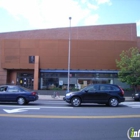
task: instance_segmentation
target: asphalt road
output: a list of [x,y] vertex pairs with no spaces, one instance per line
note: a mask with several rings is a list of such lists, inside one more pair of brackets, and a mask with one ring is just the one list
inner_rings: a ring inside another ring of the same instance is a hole
[[[127,132],[132,126],[136,130],[140,130],[140,102],[125,102],[124,104],[120,104],[119,107],[111,108],[113,107],[108,107],[104,105],[92,104],[84,104],[80,107],[73,108],[73,107],[63,101],[54,101],[38,100],[38,101],[25,106],[19,106],[15,104],[0,104],[0,139],[3,140],[128,140]],[[135,139],[137,138],[132,138]]]

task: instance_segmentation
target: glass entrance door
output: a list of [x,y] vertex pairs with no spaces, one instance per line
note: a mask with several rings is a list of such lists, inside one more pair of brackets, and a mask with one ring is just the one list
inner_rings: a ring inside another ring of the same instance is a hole
[[17,84],[30,89],[33,89],[33,85],[34,79],[33,78],[33,74],[29,73],[18,73],[17,76]]

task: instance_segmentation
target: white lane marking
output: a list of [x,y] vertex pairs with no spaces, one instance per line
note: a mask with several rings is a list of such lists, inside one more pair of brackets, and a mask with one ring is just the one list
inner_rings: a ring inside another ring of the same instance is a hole
[[3,109],[5,112],[10,113],[11,113],[24,112],[30,110],[34,109],[33,110],[35,109],[38,110],[41,108],[18,108],[16,109],[9,109],[11,110],[7,109]]
[[38,105],[35,107],[34,105],[30,106],[26,106],[14,105],[0,105],[0,109],[1,107],[5,107],[16,108],[14,107],[18,108],[74,108],[70,106],[68,107],[63,107],[51,106],[45,105],[47,106],[38,106]]
[[[43,109],[47,108],[50,109],[48,108],[53,109],[71,109],[74,107],[53,107],[49,106],[51,107],[47,106],[49,107],[43,107],[41,106],[37,108],[32,108],[28,107],[24,108],[23,107],[14,109],[3,109],[3,111],[5,111],[7,113],[13,113],[24,112],[30,110],[38,110],[42,108],[42,109],[45,108]],[[11,106],[14,107],[16,106]],[[7,107],[6,105],[5,107]],[[10,105],[9,107],[11,107]]]
[[140,108],[140,102],[124,102],[119,104],[124,105],[128,107],[135,108]]

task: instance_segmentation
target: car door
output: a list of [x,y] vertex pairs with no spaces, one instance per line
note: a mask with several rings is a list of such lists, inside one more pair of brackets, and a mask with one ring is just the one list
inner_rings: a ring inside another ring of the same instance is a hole
[[96,101],[98,98],[98,92],[99,86],[97,85],[89,85],[91,86],[87,86],[83,91],[82,97],[83,101],[84,102],[89,103],[96,102]]
[[107,102],[110,96],[111,86],[109,85],[101,85],[99,86],[99,90],[98,95],[99,93],[98,98],[98,102]]
[[5,86],[1,86],[0,89],[0,101],[5,101],[6,88],[8,87]]

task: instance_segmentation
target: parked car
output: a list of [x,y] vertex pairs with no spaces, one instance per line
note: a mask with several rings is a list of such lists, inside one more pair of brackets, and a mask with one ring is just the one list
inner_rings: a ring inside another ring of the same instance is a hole
[[140,101],[140,92],[132,94],[132,98],[136,101]]
[[65,101],[72,104],[73,106],[77,107],[81,105],[81,103],[93,103],[104,104],[114,107],[119,106],[117,105],[121,102],[124,102],[125,100],[124,96],[124,92],[121,87],[117,86],[119,85],[109,84],[92,84],[88,86],[80,90],[81,91],[67,93],[63,99]]
[[20,105],[28,104],[29,102],[38,100],[38,93],[35,91],[33,91],[29,89],[27,89],[23,87],[16,85],[1,85],[0,88],[0,102],[16,102]]

